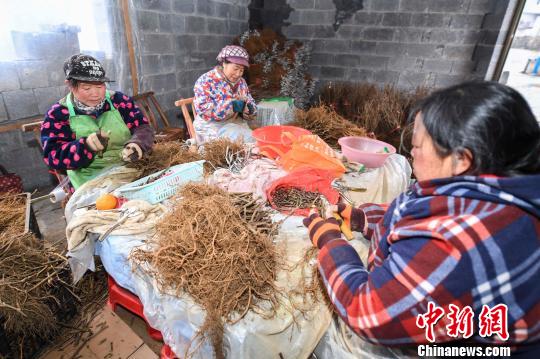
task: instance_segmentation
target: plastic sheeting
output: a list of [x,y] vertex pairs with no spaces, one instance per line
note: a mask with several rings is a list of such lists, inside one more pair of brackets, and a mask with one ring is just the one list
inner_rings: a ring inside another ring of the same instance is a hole
[[[180,298],[158,292],[154,279],[139,270],[133,272],[128,257],[133,248],[144,245],[144,238],[129,238],[122,236],[111,236],[96,245],[96,254],[99,254],[106,269],[119,285],[135,293],[144,305],[144,314],[150,325],[162,332],[165,341],[176,354],[183,356],[190,342],[205,319],[205,312],[187,296]],[[323,303],[303,303],[302,307],[311,309],[306,315],[291,310],[288,305],[281,307],[275,319],[266,319],[250,311],[241,321],[233,325],[225,325],[225,333],[224,344],[228,358],[279,358],[280,353],[285,358],[307,358],[314,349],[330,323],[331,313]],[[275,241],[278,247],[284,248],[287,264],[293,269],[295,263],[302,259],[307,248],[311,246],[306,228],[302,224],[302,217],[288,217],[284,222]],[[292,271],[281,271],[278,275],[277,286],[283,294],[297,287],[300,280],[305,280],[299,266]],[[213,358],[213,349],[205,341],[194,354],[194,358]],[[276,220],[284,219],[282,215],[277,215]],[[192,348],[197,347],[198,343],[193,343]]]
[[343,359],[371,359],[394,358],[409,358],[418,357],[412,353],[408,353],[399,349],[375,345],[364,340],[358,336],[339,318],[335,316],[327,331],[317,346],[314,352],[318,359],[332,359],[336,358]]
[[361,173],[347,173],[341,178],[346,186],[365,188],[365,192],[346,191],[346,196],[352,200],[356,206],[366,203],[386,203],[390,202],[407,189],[409,185],[412,172],[411,167],[405,157],[398,154],[389,156],[382,167],[373,169],[366,169],[366,171]]

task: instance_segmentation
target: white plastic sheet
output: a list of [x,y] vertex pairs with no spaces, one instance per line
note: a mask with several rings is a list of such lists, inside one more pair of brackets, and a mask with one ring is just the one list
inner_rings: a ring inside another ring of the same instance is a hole
[[418,357],[413,353],[407,352],[400,349],[374,345],[356,335],[340,318],[334,317],[327,331],[317,346],[314,352],[318,359],[332,359],[336,358],[343,359],[370,359],[403,358],[409,358]]
[[[127,238],[123,236],[111,236],[103,242],[96,245],[96,253],[99,254],[106,269],[115,279],[119,285],[135,293],[143,303],[145,316],[151,325],[162,332],[165,341],[175,353],[181,356],[185,353],[191,340],[204,321],[205,313],[189,296],[179,298],[159,292],[154,279],[139,270],[133,272],[128,257],[133,248],[144,245],[145,238]],[[280,353],[285,358],[307,358],[314,349],[330,323],[331,313],[323,303],[311,303],[306,306],[312,309],[304,316],[297,311],[290,312],[286,306],[281,307],[275,319],[266,319],[250,311],[241,321],[233,325],[226,325],[224,342],[227,358],[279,358]],[[277,245],[286,245],[286,262],[291,266],[303,257],[305,250],[311,246],[306,229],[302,224],[302,217],[289,217],[283,224],[276,240]],[[285,292],[297,286],[299,280],[304,280],[298,267],[293,272],[281,271],[278,276],[277,284],[281,292]],[[194,354],[194,358],[212,358],[213,350],[209,343],[204,343]],[[283,219],[278,214],[276,220]],[[193,348],[199,344],[194,342]]]
[[343,180],[344,184],[350,187],[359,187],[367,189],[363,192],[347,191],[346,195],[353,200],[356,206],[366,203],[389,203],[408,188],[412,171],[411,167],[405,157],[398,154],[389,156],[382,167],[373,169],[368,169],[362,173],[348,173],[344,175]]

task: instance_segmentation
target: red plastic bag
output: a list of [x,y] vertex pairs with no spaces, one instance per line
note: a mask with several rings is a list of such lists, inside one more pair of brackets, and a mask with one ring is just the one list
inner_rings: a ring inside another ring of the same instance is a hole
[[[273,201],[273,193],[279,188],[296,188],[310,192],[317,192],[325,196],[330,204],[337,204],[339,198],[339,194],[336,190],[332,188],[331,183],[335,177],[331,172],[317,169],[300,169],[289,174],[274,181],[266,191],[268,200],[273,208],[277,209],[277,207]],[[305,216],[309,215],[310,208],[306,208],[304,209],[298,209],[293,212],[294,215]]]
[[0,165],[0,173],[1,171],[0,179],[0,193],[22,193],[23,189],[22,178],[14,173],[9,173],[4,167]]

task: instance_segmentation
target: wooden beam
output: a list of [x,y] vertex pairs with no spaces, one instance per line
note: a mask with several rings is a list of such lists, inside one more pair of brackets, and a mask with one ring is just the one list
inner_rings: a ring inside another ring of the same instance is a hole
[[139,90],[137,67],[136,66],[135,55],[133,46],[132,31],[129,12],[129,7],[128,0],[122,0],[122,8],[124,23],[124,30],[127,42],[129,54],[130,68],[132,80],[133,90],[133,95],[137,95]]

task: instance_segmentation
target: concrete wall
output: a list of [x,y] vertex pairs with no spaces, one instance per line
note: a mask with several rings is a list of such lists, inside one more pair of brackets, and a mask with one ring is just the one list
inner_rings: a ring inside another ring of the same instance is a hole
[[[62,63],[68,56],[79,51],[79,45],[77,37],[79,29],[74,27],[57,26],[46,29],[39,33],[12,32],[12,36],[18,60],[9,62],[0,62],[0,125],[11,123],[19,119],[35,117],[44,114],[50,106],[65,94],[64,77],[62,70]],[[51,180],[45,165],[41,159],[41,151],[32,134],[15,131],[0,133],[0,163],[10,171],[18,174],[23,177],[25,188],[29,190],[44,185],[49,184]]]
[[[484,78],[502,21],[508,6],[508,0],[357,0],[343,1],[321,0],[289,0],[288,4],[294,9],[286,20],[291,24],[282,27],[282,31],[288,38],[311,42],[313,49],[311,72],[320,82],[346,80],[396,84],[400,87],[408,88],[420,85],[443,87],[471,78]],[[272,1],[265,1],[265,6]]]

